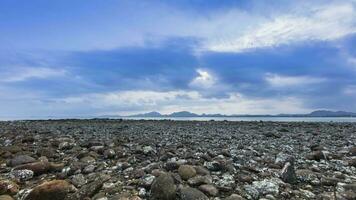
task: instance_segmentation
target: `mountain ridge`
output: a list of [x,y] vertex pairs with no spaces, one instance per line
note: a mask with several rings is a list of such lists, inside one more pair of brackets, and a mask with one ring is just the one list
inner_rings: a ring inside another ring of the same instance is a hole
[[184,111],[174,112],[170,114],[162,114],[158,112],[154,111],[146,113],[132,115],[124,116],[122,117],[153,117],[151,118],[160,117],[356,117],[356,113],[343,111],[318,110],[316,110],[306,114],[275,114],[277,115],[267,114],[263,115],[263,114],[258,115],[242,114],[225,115],[223,114],[198,114],[187,111]]

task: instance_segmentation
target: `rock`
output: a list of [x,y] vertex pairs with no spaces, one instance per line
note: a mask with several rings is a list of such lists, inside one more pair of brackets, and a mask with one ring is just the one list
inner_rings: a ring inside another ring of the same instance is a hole
[[196,175],[196,171],[195,168],[189,165],[182,165],[178,168],[178,172],[182,179],[184,180],[188,180],[190,178],[194,177]]
[[281,166],[282,168],[283,164],[284,166],[286,162],[290,162],[292,159],[294,162],[294,158],[291,155],[283,153],[284,152],[281,152],[277,154],[276,157],[274,164],[275,162],[275,164]]
[[201,185],[199,186],[199,190],[200,190],[204,193],[210,196],[217,196],[218,194],[218,189],[212,185],[204,184],[205,185]]
[[299,191],[300,191],[303,198],[308,199],[313,199],[317,196],[312,192],[307,190],[300,189]]
[[90,156],[86,156],[82,158],[81,157],[80,162],[87,164],[91,164],[95,163],[96,160],[94,160],[96,159]]
[[112,149],[108,149],[104,151],[104,157],[108,159],[111,159],[115,157],[116,156],[116,152]]
[[356,146],[355,146],[351,148],[350,147],[349,154],[352,156],[356,156]]
[[51,166],[49,162],[47,161],[40,161],[38,162],[30,163],[22,165],[20,165],[14,168],[14,170],[30,170],[34,172],[34,175],[40,175],[44,173],[47,173],[50,169],[51,171]]
[[35,162],[37,160],[32,157],[27,155],[19,155],[13,158],[14,159],[9,160],[8,165],[8,166],[13,167],[24,164],[31,163]]
[[314,160],[319,161],[323,159],[324,160],[328,160],[328,157],[326,152],[322,151],[318,150],[320,151],[314,151],[310,154],[306,156],[308,157],[305,157],[310,160]]
[[226,192],[229,191],[233,190],[233,189],[235,186],[235,179],[233,175],[232,177],[232,175],[228,173],[224,173],[222,176],[222,178],[215,182],[215,184],[218,188],[219,190],[226,191]]
[[171,175],[167,174],[162,174],[154,180],[151,186],[151,199],[162,200],[172,200],[176,199],[176,187],[174,183],[174,181]]
[[213,171],[219,171],[224,169],[224,167],[220,162],[216,161],[211,161],[213,162],[205,162],[204,165],[208,170]]
[[14,200],[11,196],[7,195],[0,195],[0,200]]
[[63,180],[52,180],[54,181],[45,182],[41,185],[37,186],[26,196],[24,200],[64,200],[66,196],[69,192],[73,191],[73,187],[67,182]]
[[71,183],[76,187],[80,187],[86,184],[87,182],[87,181],[83,174],[76,174],[78,175],[74,175],[71,179]]
[[198,190],[194,188],[189,187],[185,187],[180,190],[180,194],[181,200],[209,200],[209,199],[205,194]]
[[14,170],[10,173],[10,177],[11,177],[21,182],[29,180],[33,178],[34,174],[35,173],[31,170],[25,169],[23,170]]
[[146,155],[151,153],[155,151],[154,150],[151,146],[146,146],[144,147],[143,148],[143,153],[146,154]]
[[66,141],[62,142],[61,142],[58,147],[58,149],[63,150],[68,150],[73,148],[74,144]]
[[155,178],[156,177],[150,174],[146,174],[148,175],[144,175],[141,179],[140,183],[141,183],[140,185],[146,188],[150,188],[152,183],[153,183],[153,182]]
[[321,184],[325,186],[336,186],[338,182],[342,182],[342,180],[337,178],[331,177],[325,177],[321,178]]
[[310,183],[315,185],[319,183],[320,182],[317,176],[313,171],[305,169],[300,169],[302,170],[297,170],[296,172],[297,178],[298,180],[304,183]]
[[204,184],[210,184],[212,183],[212,179],[211,176],[205,175],[207,176],[202,176],[198,175],[198,176],[193,177],[188,180],[188,184],[192,186],[198,186]]
[[110,179],[110,177],[106,175],[98,174],[100,175],[95,175],[96,177],[94,180],[82,186],[79,190],[74,193],[67,196],[66,200],[79,199],[84,199],[93,197],[94,195],[98,193],[98,192],[102,187],[105,182]]
[[230,196],[225,198],[224,200],[245,200],[242,196],[235,194],[234,194],[230,195]]
[[[269,179],[267,179],[260,181],[254,181],[252,184],[252,190],[258,191],[258,195],[257,196],[270,194],[277,195],[278,195],[279,191],[279,186],[280,180],[273,178]],[[255,196],[257,195],[252,195]]]
[[0,195],[4,195],[5,194],[10,195],[14,195],[18,193],[19,192],[19,188],[20,188],[15,182],[8,180],[0,180]]
[[297,179],[295,171],[293,162],[287,162],[284,166],[281,172],[281,179],[286,183],[295,184],[297,181]]
[[353,159],[348,162],[349,166],[352,166],[356,168],[356,158]]
[[83,173],[86,174],[88,174],[94,172],[95,168],[96,168],[95,165],[91,164],[89,165],[88,165],[83,169]]

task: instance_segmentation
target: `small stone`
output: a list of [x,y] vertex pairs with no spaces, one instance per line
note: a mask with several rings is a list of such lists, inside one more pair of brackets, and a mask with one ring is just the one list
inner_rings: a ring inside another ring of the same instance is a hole
[[181,189],[180,194],[181,200],[209,200],[209,199],[205,194],[198,190],[194,188],[189,187],[185,187]]
[[218,189],[212,185],[204,184],[205,185],[201,185],[199,186],[199,190],[200,190],[206,194],[210,196],[217,196],[218,192]]
[[171,175],[167,174],[162,174],[154,180],[151,186],[151,195],[152,199],[161,200],[172,200],[176,199],[176,187],[174,183],[174,181]]
[[31,170],[25,169],[23,170],[13,170],[10,174],[11,177],[21,182],[24,181],[26,181],[32,179],[34,175],[34,172]]
[[110,159],[114,158],[116,154],[114,150],[112,149],[108,149],[104,151],[104,157],[108,159]]
[[213,162],[205,162],[204,165],[208,170],[213,171],[218,171],[223,170],[223,167],[221,163],[216,161],[211,161]]
[[305,157],[310,160],[314,160],[319,161],[323,159],[324,160],[328,160],[328,157],[326,152],[322,151],[318,150],[320,151],[314,151],[310,154],[306,156],[308,157]]
[[87,165],[83,170],[83,173],[86,174],[88,174],[94,172],[95,168],[95,165],[89,164],[91,165]]
[[228,173],[224,173],[226,174],[223,174],[221,179],[220,179],[215,183],[219,190],[222,190],[227,192],[233,190],[233,189],[235,186],[235,180],[234,176]]
[[270,179],[268,179],[260,181],[255,181],[252,183],[252,187],[256,189],[259,193],[260,194],[264,195],[268,194],[272,194],[277,195],[279,192],[279,181],[281,181],[274,178]]
[[74,175],[71,179],[71,182],[74,186],[79,187],[80,187],[86,184],[87,182],[87,181],[83,174],[76,174],[78,175]]
[[194,177],[196,175],[196,171],[195,168],[189,165],[182,165],[178,168],[178,172],[182,179],[184,180],[188,180],[190,178]]

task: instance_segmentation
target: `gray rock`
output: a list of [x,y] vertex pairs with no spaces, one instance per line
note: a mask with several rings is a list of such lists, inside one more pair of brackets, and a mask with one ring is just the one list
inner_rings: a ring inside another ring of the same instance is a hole
[[209,199],[205,194],[198,190],[194,188],[189,187],[185,187],[181,189],[180,194],[181,200],[209,200]]
[[160,200],[172,200],[176,199],[176,187],[174,183],[174,181],[171,175],[169,174],[162,174],[154,180],[151,186],[151,199]]
[[35,162],[36,160],[36,159],[30,156],[26,155],[19,155],[15,157],[14,158],[10,160],[9,159],[8,166],[13,167],[24,164],[31,163]]
[[204,193],[210,196],[217,196],[218,194],[218,190],[215,186],[206,184],[202,185],[199,186],[199,190],[200,190]]

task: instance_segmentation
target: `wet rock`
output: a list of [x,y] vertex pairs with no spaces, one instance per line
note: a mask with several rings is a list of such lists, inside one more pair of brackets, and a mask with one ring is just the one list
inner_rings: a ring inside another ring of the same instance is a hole
[[8,166],[13,167],[24,164],[29,163],[35,162],[36,160],[36,159],[30,156],[26,155],[19,155],[13,158],[14,159],[9,160],[8,165]]
[[154,180],[151,186],[151,199],[164,200],[172,200],[176,199],[176,187],[174,183],[174,181],[171,175],[167,174],[162,174]]
[[205,194],[198,190],[194,188],[189,187],[185,187],[180,190],[180,194],[181,200],[209,200],[209,199]]
[[67,182],[63,180],[52,180],[54,181],[45,182],[42,184],[37,186],[26,196],[24,200],[64,200],[66,196],[69,192],[73,191],[73,187]]
[[218,189],[212,185],[204,184],[206,185],[201,185],[199,186],[199,190],[206,194],[210,196],[217,196],[218,194]]
[[0,180],[0,195],[8,194],[9,195],[13,195],[18,193],[19,192],[19,188],[20,188],[15,182],[8,180]]
[[182,165],[178,168],[178,172],[182,179],[184,180],[188,180],[190,178],[194,177],[196,175],[196,171],[195,168],[189,165]]

